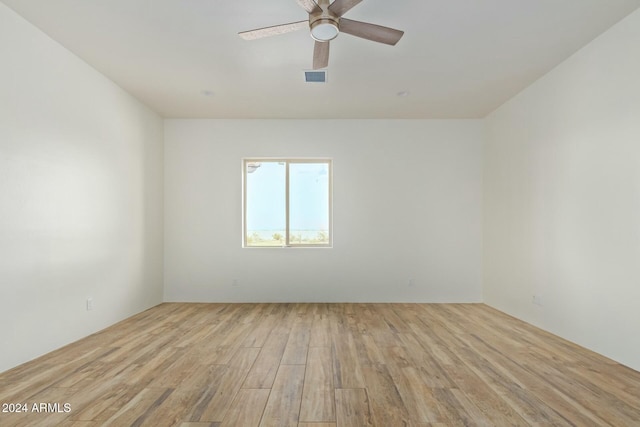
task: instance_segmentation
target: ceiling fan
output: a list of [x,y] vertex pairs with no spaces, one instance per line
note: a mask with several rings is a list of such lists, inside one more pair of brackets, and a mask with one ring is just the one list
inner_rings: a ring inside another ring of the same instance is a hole
[[330,0],[296,0],[298,4],[308,12],[309,20],[295,22],[241,32],[239,36],[246,40],[252,40],[286,33],[303,29],[309,29],[311,36],[315,41],[313,57],[313,70],[328,67],[329,55],[329,42],[338,36],[340,32],[373,41],[390,45],[395,45],[403,35],[403,31],[364,22],[351,20],[341,17],[348,11],[363,0],[335,0],[331,4]]

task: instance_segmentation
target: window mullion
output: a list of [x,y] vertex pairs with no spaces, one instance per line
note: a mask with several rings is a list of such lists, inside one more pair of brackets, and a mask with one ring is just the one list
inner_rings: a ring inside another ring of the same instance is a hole
[[289,184],[290,175],[289,166],[290,164],[287,160],[285,163],[286,167],[285,178],[285,211],[286,209],[285,216],[285,242],[286,246],[290,246],[290,234],[289,230],[290,226],[289,209],[289,190],[290,182]]

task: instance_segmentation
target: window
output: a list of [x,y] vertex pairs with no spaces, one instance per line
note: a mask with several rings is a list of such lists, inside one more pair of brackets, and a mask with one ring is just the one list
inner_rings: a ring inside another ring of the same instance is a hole
[[243,247],[330,247],[332,243],[331,216],[331,204],[332,182],[331,159],[243,159]]

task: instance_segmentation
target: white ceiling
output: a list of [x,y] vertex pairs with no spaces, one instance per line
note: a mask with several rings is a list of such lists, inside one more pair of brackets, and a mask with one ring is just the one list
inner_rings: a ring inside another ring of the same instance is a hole
[[[483,117],[640,6],[640,0],[365,0],[347,13],[345,17],[404,30],[405,34],[395,48],[342,34],[332,42],[327,84],[304,83],[303,70],[311,68],[313,41],[306,30],[253,41],[242,40],[236,33],[246,30],[307,19],[307,13],[292,0],[0,0],[164,117],[186,118],[478,118]],[[409,91],[409,96],[396,96],[401,91]]]

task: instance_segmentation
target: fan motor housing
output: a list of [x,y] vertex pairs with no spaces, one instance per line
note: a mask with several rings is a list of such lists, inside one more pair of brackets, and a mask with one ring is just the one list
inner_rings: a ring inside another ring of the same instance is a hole
[[329,41],[334,39],[338,36],[339,32],[338,21],[330,18],[320,18],[311,22],[310,21],[311,37],[317,41],[324,42]]
[[328,1],[320,1],[316,4],[322,9],[320,11],[309,14],[309,20],[311,37],[315,40],[321,42],[326,42],[332,40],[338,36],[339,32],[339,25],[340,17],[335,14],[328,9],[329,3]]

